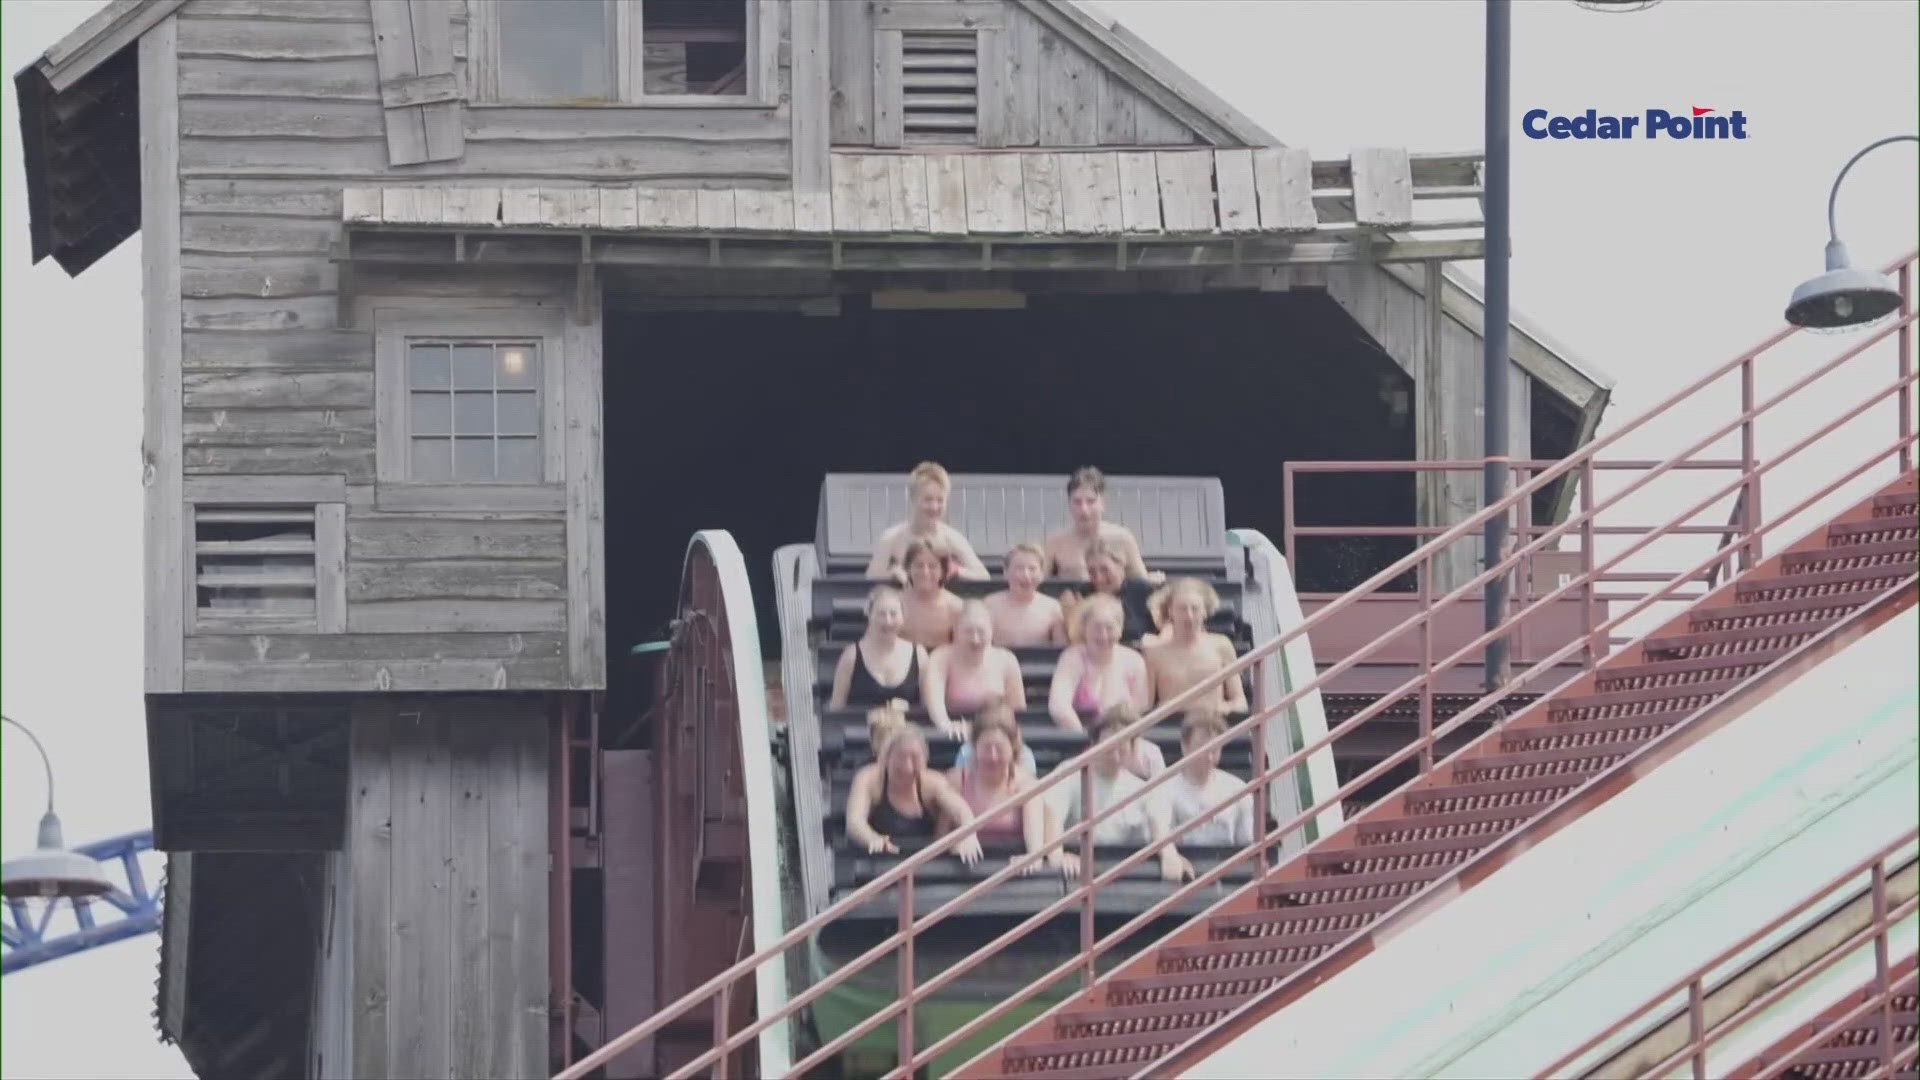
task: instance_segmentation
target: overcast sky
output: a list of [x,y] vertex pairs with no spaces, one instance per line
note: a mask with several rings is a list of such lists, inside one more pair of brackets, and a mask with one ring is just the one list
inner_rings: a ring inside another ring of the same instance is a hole
[[[1720,143],[1514,141],[1514,306],[1575,354],[1617,379],[1611,426],[1772,332],[1791,286],[1821,269],[1825,200],[1835,172],[1855,149],[1883,135],[1916,131],[1918,9],[1907,1],[1744,3],[1674,0],[1635,15],[1595,14],[1558,0],[1527,0],[1515,6],[1514,109],[1625,114],[1696,106],[1745,112],[1751,138]],[[35,727],[54,756],[70,843],[145,827],[149,813],[141,700],[140,281],[137,237],[72,281],[50,261],[31,267],[16,104],[8,83],[4,130],[4,365],[0,367],[4,534],[0,613],[7,713]],[[1447,152],[1481,147],[1481,8],[1474,2],[1263,3],[1252,0],[1105,0],[1102,6],[1285,142],[1329,158],[1364,145]],[[151,1017],[158,942],[150,936],[8,977],[4,984],[4,1075],[11,1077],[186,1076],[179,1054],[155,1042]],[[1882,150],[1857,167],[1840,201],[1840,226],[1860,265],[1878,265],[1915,245],[1916,156],[1911,145]],[[99,6],[89,0],[8,0],[0,8],[7,71],[18,70]],[[28,850],[44,795],[37,759],[15,731],[4,734],[4,851]],[[1635,452],[1653,451],[1678,434],[1669,427]]]

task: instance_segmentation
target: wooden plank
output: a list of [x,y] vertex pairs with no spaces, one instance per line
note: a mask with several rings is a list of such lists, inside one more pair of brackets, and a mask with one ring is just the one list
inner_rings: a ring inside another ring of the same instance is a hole
[[1026,231],[1026,214],[1020,153],[982,153],[962,156],[966,185],[967,224],[969,232],[985,234],[1016,234]]
[[883,30],[874,31],[873,80],[873,126],[872,145],[876,147],[900,147],[904,140],[903,40],[901,30]]
[[1008,30],[1002,26],[978,29],[976,40],[976,97],[975,120],[977,146],[983,148],[998,148],[1007,145],[1006,121],[1008,89]]
[[168,17],[181,7],[185,0],[116,0],[97,11],[45,52],[36,64],[56,93],[64,91],[122,49],[143,39],[150,31],[169,22]]
[[366,601],[348,606],[348,632],[356,634],[402,633],[471,633],[557,631],[566,630],[567,614],[563,600],[426,599],[422,600]]
[[1129,151],[1115,154],[1118,174],[1122,230],[1129,233],[1156,233],[1162,230],[1160,195],[1155,152]]
[[1213,232],[1218,226],[1215,213],[1213,185],[1213,154],[1205,150],[1189,151],[1159,151],[1155,154],[1163,223],[1167,232]]
[[834,230],[832,197],[829,191],[813,191],[796,189],[793,194],[794,231],[804,233],[828,233]]
[[1412,185],[1408,154],[1404,148],[1367,148],[1354,151],[1350,157],[1353,182],[1355,220],[1361,224],[1383,228],[1401,226],[1412,221]]
[[547,1065],[545,1039],[550,1004],[548,968],[549,938],[548,868],[550,864],[549,787],[556,769],[550,759],[547,717],[542,723],[524,722],[516,725],[516,770],[520,776],[520,804],[512,818],[520,828],[516,870],[511,884],[515,904],[522,909],[521,926],[525,931],[515,938],[519,1008],[512,1014],[519,1017],[521,1056],[516,1068],[503,1074],[510,1076],[540,1076]]
[[1058,35],[1048,35],[1042,42],[1042,62],[1040,66],[1038,144],[1042,146],[1072,147],[1097,145],[1099,141],[1098,97],[1101,70],[1090,55]]
[[365,223],[379,223],[383,218],[383,192],[381,188],[368,186],[350,186],[343,189],[341,194],[342,220],[348,224]]
[[346,584],[345,529],[346,507],[343,501],[318,503],[315,509],[315,534],[316,542],[315,565],[316,626],[321,633],[343,633],[346,629]]
[[502,221],[502,193],[499,187],[478,187],[456,187],[445,189],[443,210],[446,224],[488,227],[497,227]]
[[1033,146],[1038,144],[1039,85],[1041,64],[1041,36],[1049,31],[1021,9],[1010,10],[1009,25],[1004,33],[1005,73],[1003,77],[1004,95],[1002,113],[1002,146]]
[[943,235],[964,235],[968,230],[967,207],[967,188],[962,155],[948,153],[927,155],[925,161],[928,196],[930,229],[933,233]]
[[[181,382],[182,399],[187,407],[205,408],[229,406],[238,407],[312,408],[317,407],[370,407],[373,401],[372,378],[370,372],[350,371],[285,372],[215,372],[197,371],[183,375]],[[179,444],[177,433],[172,445]]]
[[377,559],[407,560],[476,558],[485,559],[564,559],[566,555],[566,529],[563,521],[452,515],[425,517],[411,515],[371,518],[355,513],[349,523],[348,543],[350,560]]
[[418,1077],[451,1075],[452,938],[447,857],[451,781],[447,747],[447,723],[437,709],[410,704],[399,709],[392,738],[392,829],[393,915],[389,1012],[391,1068],[387,1075]]
[[835,232],[884,233],[892,231],[891,204],[888,182],[889,156],[881,155],[835,154],[832,164],[833,217]]
[[1111,71],[1103,69],[1098,73],[1097,118],[1100,144],[1112,146],[1141,145],[1138,135],[1138,118],[1140,100],[1130,87]]
[[349,602],[401,599],[551,599],[565,595],[565,565],[562,561],[453,559],[449,560],[363,560],[355,562],[344,575]]
[[562,393],[566,406],[564,464],[567,494],[565,545],[568,590],[565,615],[572,686],[584,689],[601,689],[607,686],[603,454],[602,355],[603,328],[597,317],[589,326],[569,325],[566,346],[568,360]]
[[[483,989],[489,1002],[488,1013],[494,1020],[486,1032],[488,1070],[466,1075],[503,1077],[530,1074],[521,1066],[524,1025],[513,1021],[525,1004],[520,997],[522,980],[517,943],[520,936],[545,934],[546,927],[531,925],[521,905],[508,893],[508,903],[489,905],[484,942],[489,978]],[[487,747],[488,830],[487,879],[493,889],[504,890],[517,880],[521,863],[522,827],[516,819],[524,807],[518,745],[512,725],[499,721],[493,722]],[[545,1039],[536,1048],[544,1058]]]
[[1022,167],[1023,195],[1026,217],[1026,231],[1035,234],[1054,234],[1065,230],[1060,156],[1050,153],[1040,152],[1017,155]]
[[490,1054],[490,1032],[502,1019],[491,1014],[489,928],[496,899],[511,903],[511,895],[500,896],[490,876],[491,805],[489,751],[495,734],[492,722],[453,715],[447,727],[450,755],[450,841],[447,860],[452,932],[451,1075],[457,1077],[496,1076]]
[[391,714],[389,703],[377,699],[354,702],[350,741],[350,769],[346,867],[351,874],[352,912],[351,1075],[365,1077],[393,1075],[390,1059],[389,954],[393,932],[391,905],[392,857]]
[[736,225],[739,229],[770,232],[788,232],[794,229],[794,203],[791,191],[779,189],[739,188],[735,190]]
[[1120,232],[1123,222],[1118,161],[1113,153],[1069,153],[1058,155],[1061,187],[1063,227],[1070,234],[1107,234]]
[[900,233],[926,233],[931,231],[931,223],[925,162],[922,155],[893,155],[887,160],[889,201],[892,232]]
[[177,21],[168,18],[139,37],[140,182],[142,241],[144,432],[143,439],[145,624],[143,685],[148,693],[179,692],[184,680],[185,597],[189,595],[184,579],[187,526],[182,495],[183,467],[180,451],[183,401],[183,333],[179,249],[182,232],[179,165]]
[[1006,19],[1006,5],[999,0],[942,0],[938,3],[926,3],[921,0],[876,0],[873,4],[873,24],[878,30],[923,31],[953,31],[1003,26]]
[[599,190],[599,228],[613,230],[630,230],[637,227],[637,197],[634,189],[627,187],[617,188],[604,188]]
[[[861,146],[872,144],[873,83],[873,40],[870,5],[863,3],[847,3],[836,0],[818,0],[828,9],[829,31],[830,140],[832,144]],[[796,7],[793,14],[796,79],[798,79],[801,11]],[[794,105],[800,104],[800,92],[796,84]]]
[[[409,0],[370,0],[374,44],[380,79],[384,83],[423,74],[417,52],[416,30]],[[418,105],[383,109],[388,160],[393,165],[415,164],[430,160],[424,108]]]
[[1272,231],[1311,231],[1319,224],[1312,200],[1312,159],[1305,148],[1260,147],[1252,153],[1261,229]]
[[[792,61],[791,80],[791,101],[793,164],[792,188],[799,190],[822,192],[828,190],[833,102],[830,65],[830,5],[829,0],[790,0],[789,11]],[[785,216],[791,221],[790,208]]]
[[[202,635],[188,639],[185,685],[189,692],[422,692],[565,689],[569,682],[563,634],[420,634],[333,635],[256,633],[240,635]],[[370,657],[336,658],[324,655],[326,646],[345,641]],[[484,642],[492,656],[466,656],[471,642]],[[265,642],[267,659],[256,656],[256,644]],[[382,643],[370,650],[361,644],[370,640]]]
[[382,217],[389,224],[441,224],[444,219],[444,197],[442,189],[429,187],[390,187],[383,188]]
[[734,228],[736,218],[733,188],[712,189],[702,188],[696,190],[696,218],[698,227],[703,230],[729,230]]
[[542,223],[542,208],[539,189],[526,187],[502,189],[501,222],[506,225],[537,225]]
[[205,476],[184,478],[184,496],[187,502],[253,503],[260,504],[285,503],[345,503],[347,496],[345,478],[335,475],[288,475],[265,476]]
[[597,192],[591,188],[541,188],[539,192],[539,224],[565,228],[593,228],[599,219],[599,202]]
[[1214,150],[1214,168],[1220,229],[1224,232],[1235,233],[1254,231],[1259,228],[1259,214],[1252,160],[1253,151],[1248,149]]

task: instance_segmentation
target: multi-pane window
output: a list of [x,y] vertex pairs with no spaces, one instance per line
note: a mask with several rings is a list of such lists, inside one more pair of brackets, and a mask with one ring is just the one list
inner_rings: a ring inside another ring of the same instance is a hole
[[521,340],[409,340],[406,353],[406,380],[408,419],[408,479],[417,482],[468,482],[539,483],[542,477],[542,354],[538,339]]
[[749,26],[754,0],[492,0],[482,15],[483,94],[492,101],[525,104],[590,104],[637,103],[660,97],[743,97],[760,89],[749,86],[749,69],[755,48]]

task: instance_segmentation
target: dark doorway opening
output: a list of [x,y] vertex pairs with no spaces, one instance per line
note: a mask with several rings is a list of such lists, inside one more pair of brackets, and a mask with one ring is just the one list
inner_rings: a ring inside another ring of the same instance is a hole
[[[838,317],[762,311],[623,312],[611,302],[606,333],[605,460],[609,645],[613,717],[631,716],[646,705],[645,662],[627,658],[632,645],[659,637],[673,610],[686,541],[699,528],[729,529],[743,550],[753,581],[764,648],[778,651],[770,562],[776,546],[812,540],[821,477],[831,471],[900,472],[930,458],[957,472],[1064,473],[1094,463],[1111,473],[1219,476],[1224,486],[1229,525],[1260,529],[1278,544],[1283,526],[1282,463],[1290,459],[1407,459],[1413,456],[1412,384],[1402,370],[1324,293],[1271,294],[1035,296],[1020,310],[875,310],[864,297],[845,297]],[[1411,523],[1414,485],[1405,476],[1340,477],[1337,486],[1300,487],[1304,523]],[[1407,549],[1399,542],[1300,562],[1302,589],[1341,589]]]

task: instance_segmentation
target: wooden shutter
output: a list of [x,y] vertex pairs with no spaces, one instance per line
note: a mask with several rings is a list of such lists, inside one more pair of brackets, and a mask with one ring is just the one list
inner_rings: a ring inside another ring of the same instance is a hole
[[454,69],[452,11],[457,0],[371,0],[377,63],[390,164],[399,165],[456,159],[464,155],[462,113],[464,94]]

